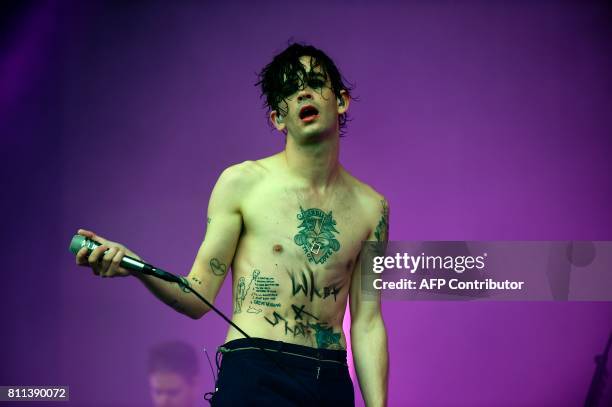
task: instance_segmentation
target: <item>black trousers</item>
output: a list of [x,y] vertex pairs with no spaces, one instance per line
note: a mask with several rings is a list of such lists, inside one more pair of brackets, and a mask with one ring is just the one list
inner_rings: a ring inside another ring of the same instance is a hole
[[319,349],[260,338],[245,338],[227,342],[217,350],[217,357],[222,356],[215,392],[210,400],[212,406],[272,406],[276,407],[289,406],[354,406],[354,392],[346,361],[346,351],[340,350]]

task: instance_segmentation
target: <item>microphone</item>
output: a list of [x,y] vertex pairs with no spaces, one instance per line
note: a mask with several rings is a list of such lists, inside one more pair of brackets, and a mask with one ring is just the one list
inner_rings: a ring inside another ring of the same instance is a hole
[[[183,282],[176,276],[163,270],[129,256],[124,256],[121,261],[120,266],[127,269],[145,274],[152,275],[167,281],[177,283],[182,286]],[[81,248],[86,247],[88,248],[88,253],[90,253],[102,244],[98,242],[90,239],[78,234],[73,236],[70,244],[69,249],[75,255]]]
[[[167,281],[178,283],[181,288],[185,287],[192,293],[245,337],[249,340],[253,339],[247,333],[195,290],[190,287],[189,284],[185,284],[179,277],[129,256],[124,256],[121,261],[120,265],[126,269],[154,276]],[[79,234],[73,236],[69,248],[70,252],[76,255],[81,248],[87,247],[89,253],[102,244]],[[294,379],[298,384],[302,385],[302,382],[288,371],[259,344],[254,343],[253,346],[259,349],[282,371]],[[314,393],[310,395],[318,402],[318,395]]]

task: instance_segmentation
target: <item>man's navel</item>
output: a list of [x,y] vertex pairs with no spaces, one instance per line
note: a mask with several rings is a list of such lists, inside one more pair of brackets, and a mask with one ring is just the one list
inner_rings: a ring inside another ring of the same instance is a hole
[[282,253],[283,249],[282,245],[278,244],[275,244],[272,249],[275,254],[279,254]]

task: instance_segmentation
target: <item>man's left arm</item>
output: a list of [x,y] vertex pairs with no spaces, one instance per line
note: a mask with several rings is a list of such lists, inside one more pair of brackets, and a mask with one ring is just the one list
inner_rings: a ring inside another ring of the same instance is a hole
[[[388,360],[387,339],[386,329],[382,317],[379,291],[364,297],[361,285],[362,276],[361,263],[364,253],[362,252],[353,272],[350,291],[351,335],[351,342],[354,362],[360,386],[365,403],[367,407],[385,406],[387,401]],[[369,236],[368,241],[376,241],[385,247],[388,240],[389,210],[386,200],[382,199],[380,205],[380,220]]]

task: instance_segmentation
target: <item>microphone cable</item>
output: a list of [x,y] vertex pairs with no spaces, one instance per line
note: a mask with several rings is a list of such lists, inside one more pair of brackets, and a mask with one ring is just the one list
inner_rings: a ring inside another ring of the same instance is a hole
[[[319,395],[315,393],[291,372],[284,367],[279,361],[270,354],[271,350],[268,351],[261,346],[252,341],[252,337],[243,330],[235,323],[229,319],[226,315],[212,304],[204,297],[189,285],[184,283],[179,277],[171,273],[164,271],[167,275],[172,276],[176,279],[181,289],[187,289],[227,322],[236,329],[247,339],[251,341],[252,345],[261,351],[281,370],[294,380],[301,386],[303,390],[307,390],[308,393],[311,393],[313,400],[318,405],[320,400]],[[282,353],[282,350],[277,352]],[[154,275],[154,276],[159,278],[158,276]],[[217,390],[215,387],[215,393]],[[156,269],[162,271],[161,269]]]
[[[254,348],[261,350],[276,366],[290,377],[302,387],[302,389],[311,394],[312,398],[315,403],[319,404],[320,398],[318,394],[314,392],[299,379],[279,363],[270,353],[272,350],[266,350],[260,345],[256,344],[252,337],[249,335],[228,317],[188,284],[187,284],[178,276],[143,262],[140,262],[128,256],[124,256],[122,260],[122,266],[134,271],[150,275],[165,281],[178,284],[183,291],[187,290],[195,296],[247,339],[250,340]],[[75,254],[83,247],[88,247],[88,254],[96,247],[102,244],[81,235],[75,235],[72,240],[68,250]],[[282,350],[277,352],[282,354]],[[212,400],[206,399],[210,402]]]

